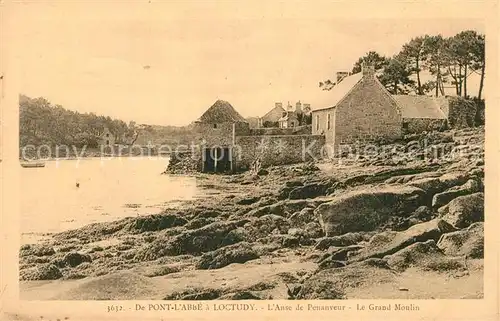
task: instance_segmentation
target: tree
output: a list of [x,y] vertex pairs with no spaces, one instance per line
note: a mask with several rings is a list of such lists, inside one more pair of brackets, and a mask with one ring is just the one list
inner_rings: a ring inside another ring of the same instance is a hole
[[410,71],[415,73],[417,78],[416,91],[419,96],[424,94],[422,87],[420,76],[421,66],[422,62],[425,58],[424,53],[424,49],[425,37],[417,37],[412,39],[406,44],[404,44],[402,49],[399,55],[411,65],[412,67]]
[[446,81],[446,76],[448,73],[443,69],[447,64],[447,60],[445,56],[445,41],[441,35],[435,36],[426,36],[425,38],[423,52],[424,58],[424,62],[423,66],[430,71],[431,74],[435,76],[435,80],[427,82],[426,84],[422,84],[422,90],[425,92],[429,92],[434,89],[436,98],[440,94],[445,96],[443,83]]
[[385,67],[388,62],[388,59],[382,55],[374,51],[370,51],[364,56],[359,58],[354,65],[352,71],[353,74],[361,72],[363,64],[367,64],[375,66],[375,70],[379,70]]
[[407,94],[411,89],[414,85],[414,81],[409,78],[411,73],[406,62],[403,57],[397,55],[387,60],[387,63],[383,70],[382,74],[378,78],[391,94]]

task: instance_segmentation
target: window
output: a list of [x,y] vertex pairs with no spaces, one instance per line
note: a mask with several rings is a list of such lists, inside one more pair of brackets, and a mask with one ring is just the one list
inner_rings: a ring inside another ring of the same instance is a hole
[[217,123],[213,124],[213,128],[217,128],[217,124],[215,124]]
[[106,137],[109,137],[109,133],[108,134],[107,132]]
[[110,144],[109,140],[106,140],[106,145],[110,146],[108,145]]
[[330,129],[331,125],[330,118],[330,113],[328,113],[327,116],[327,129]]
[[408,122],[404,122],[403,125],[403,129],[407,130],[408,128]]
[[319,115],[316,115],[316,130],[319,130]]

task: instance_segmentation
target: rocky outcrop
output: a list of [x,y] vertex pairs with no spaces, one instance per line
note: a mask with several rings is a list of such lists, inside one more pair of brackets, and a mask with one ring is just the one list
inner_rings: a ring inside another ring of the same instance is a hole
[[367,231],[372,231],[388,220],[391,215],[402,216],[407,216],[420,206],[425,192],[418,188],[409,186],[397,186],[387,185],[383,186],[373,187],[369,189],[349,192],[334,198],[329,202],[321,204],[315,211],[324,230],[326,236],[332,236],[339,235],[350,232]]
[[437,247],[436,242],[432,239],[425,242],[417,242],[395,253],[384,258],[387,262],[390,268],[401,272],[411,267],[414,267],[426,270],[431,270],[439,272],[446,272],[466,269],[462,258],[456,258],[448,257],[442,253],[442,251]]
[[456,186],[449,189],[441,193],[435,194],[432,200],[432,206],[436,209],[447,204],[452,200],[460,196],[466,195],[480,191],[480,187],[479,183],[475,180],[470,179],[464,184],[460,186]]
[[445,254],[452,256],[465,256],[469,258],[483,258],[484,254],[484,225],[481,221],[480,223],[475,223],[471,225],[466,229],[442,235],[437,245]]
[[20,279],[24,281],[43,280],[55,280],[60,278],[63,276],[60,270],[55,265],[51,264],[45,264],[43,265],[20,271]]
[[212,252],[206,253],[201,256],[200,261],[196,264],[196,268],[201,269],[218,269],[233,263],[244,263],[250,260],[257,259],[259,256],[249,243],[242,242],[237,244],[236,244],[222,248]]
[[435,219],[430,221],[412,226],[408,230],[400,232],[388,231],[377,234],[372,237],[365,247],[357,256],[353,257],[353,261],[361,261],[370,258],[383,258],[384,256],[393,254],[417,242],[424,242],[430,240],[438,241],[442,234],[454,231],[455,229],[450,225],[444,221],[439,219]]
[[484,193],[475,193],[473,194],[464,196],[460,196],[452,200],[445,206],[439,209],[438,212],[441,218],[457,228],[464,228],[475,222],[480,222],[484,221]]

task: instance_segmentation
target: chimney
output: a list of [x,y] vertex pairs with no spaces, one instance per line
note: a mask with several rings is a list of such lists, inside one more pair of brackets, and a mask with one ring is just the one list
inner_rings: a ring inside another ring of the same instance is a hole
[[276,102],[275,104],[275,108],[282,108],[282,103],[280,102]]
[[289,101],[288,100],[287,107],[287,112],[289,112],[293,111],[293,108]]
[[296,113],[302,113],[302,105],[300,101],[299,100],[296,104]]
[[363,77],[373,77],[375,74],[375,68],[373,64],[369,63],[363,63],[361,67],[362,69],[362,73]]
[[337,72],[336,75],[336,82],[337,84],[341,82],[345,77],[349,76],[349,72]]

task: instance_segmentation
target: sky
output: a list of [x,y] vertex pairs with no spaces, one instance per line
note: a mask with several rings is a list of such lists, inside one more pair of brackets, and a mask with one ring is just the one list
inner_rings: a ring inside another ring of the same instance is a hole
[[395,54],[403,44],[413,37],[425,34],[453,35],[463,30],[472,29],[485,33],[483,21],[472,16],[458,15],[454,18],[439,17],[439,11],[427,17],[406,7],[396,14],[388,15],[383,7],[364,8],[360,14],[360,6],[334,3],[323,6],[306,5],[307,2],[254,2],[252,6],[234,2],[221,2],[217,5],[210,1],[188,2],[165,2],[147,1],[70,3],[71,2],[29,2],[13,4],[5,14],[10,31],[7,61],[15,73],[16,84],[20,93],[33,97],[43,96],[53,103],[81,112],[93,112],[129,121],[161,125],[185,125],[196,119],[218,99],[228,100],[243,116],[262,116],[278,102],[314,101],[319,81],[334,77],[336,71],[349,70],[357,59],[371,49],[388,56]]

